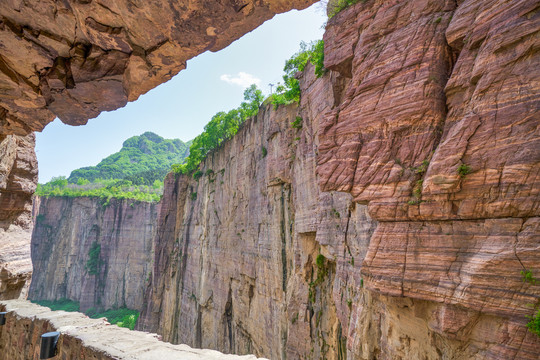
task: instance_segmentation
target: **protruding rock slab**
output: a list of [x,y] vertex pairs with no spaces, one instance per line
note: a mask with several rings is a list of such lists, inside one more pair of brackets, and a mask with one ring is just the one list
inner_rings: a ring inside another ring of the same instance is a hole
[[313,4],[316,0],[290,0],[186,1],[166,0],[144,1],[115,0],[111,1],[94,0],[76,1],[36,0],[27,1],[5,0],[0,3],[0,109],[0,134],[25,135],[32,131],[40,131],[56,116],[67,124],[82,125],[101,112],[114,110],[170,79],[186,66],[188,60],[208,50],[218,51],[279,13],[295,9],[301,9]]

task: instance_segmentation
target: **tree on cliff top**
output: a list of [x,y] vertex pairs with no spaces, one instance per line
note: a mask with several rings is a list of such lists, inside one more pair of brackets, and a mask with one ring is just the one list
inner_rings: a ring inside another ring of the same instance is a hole
[[220,112],[213,116],[210,122],[204,127],[204,131],[194,139],[189,150],[189,155],[184,164],[174,164],[171,169],[177,173],[182,173],[186,174],[195,171],[203,159],[213,150],[219,147],[225,141],[235,135],[242,123],[247,119],[257,115],[260,107],[264,99],[262,92],[256,85],[252,85],[244,91],[244,101],[237,109],[233,109],[228,112]]

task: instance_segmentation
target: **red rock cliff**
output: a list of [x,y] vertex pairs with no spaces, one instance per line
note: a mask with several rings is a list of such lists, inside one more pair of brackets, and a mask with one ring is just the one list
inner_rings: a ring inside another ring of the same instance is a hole
[[[161,332],[170,341],[243,353],[249,352],[274,358],[373,358],[536,359],[540,349],[540,340],[525,327],[532,312],[530,305],[540,302],[540,286],[523,281],[521,271],[529,270],[540,275],[539,182],[540,156],[539,111],[539,53],[540,7],[536,1],[371,1],[349,7],[329,21],[325,36],[327,76],[316,81],[308,68],[302,81],[302,100],[299,108],[267,108],[203,164],[204,177],[197,181],[185,177],[169,178],[166,199],[160,217],[154,275],[147,295],[148,307],[139,326]],[[291,128],[290,123],[299,115],[303,120],[302,130]],[[325,256],[318,267],[318,254]]]

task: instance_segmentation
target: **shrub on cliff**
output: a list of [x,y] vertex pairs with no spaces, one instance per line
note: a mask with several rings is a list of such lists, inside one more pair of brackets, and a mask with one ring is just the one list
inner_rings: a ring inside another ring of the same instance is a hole
[[94,242],[90,247],[88,255],[89,257],[86,263],[85,268],[87,270],[90,275],[98,275],[99,273],[100,261],[100,257],[101,245],[96,242]]
[[331,18],[333,17],[346,8],[355,4],[359,3],[360,1],[365,2],[367,1],[365,0],[336,0],[334,1],[330,1],[328,7],[328,17]]
[[244,100],[239,107],[228,112],[220,112],[213,116],[211,120],[205,127],[203,132],[194,139],[190,148],[190,153],[184,164],[173,164],[170,168],[176,173],[183,173],[185,174],[194,172],[197,168],[202,160],[212,151],[217,148],[225,141],[235,135],[242,123],[247,119],[256,115],[264,99],[262,91],[257,88],[255,84],[245,90],[244,95]]
[[300,51],[294,55],[285,63],[283,79],[284,83],[277,85],[276,92],[270,96],[270,102],[276,106],[281,105],[286,105],[300,100],[300,85],[298,79],[296,79],[296,74],[303,71],[308,63],[309,62],[315,66],[315,74],[319,77],[323,76],[325,72],[324,63],[324,40],[320,40],[309,44],[302,42],[300,45]]

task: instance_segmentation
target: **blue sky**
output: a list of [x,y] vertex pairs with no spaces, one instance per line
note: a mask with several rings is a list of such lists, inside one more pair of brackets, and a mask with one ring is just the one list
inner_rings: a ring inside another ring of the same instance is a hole
[[39,165],[39,182],[43,183],[58,175],[68,176],[72,170],[85,166],[93,166],[105,157],[119,150],[127,138],[150,131],[166,138],[178,138],[186,142],[201,133],[205,125],[215,113],[237,107],[243,99],[243,90],[255,81],[265,93],[269,93],[268,84],[280,82],[285,61],[298,51],[300,42],[317,40],[322,38],[326,15],[320,4],[316,4],[305,10],[278,15],[258,28],[217,53],[208,52],[188,61],[186,70],[180,72],[177,76],[122,108],[112,112],[102,113],[99,117],[89,120],[88,125],[76,127],[64,125],[57,119],[46,127],[42,133],[37,133],[36,151]]

